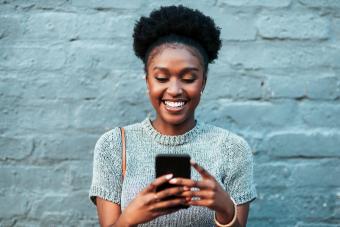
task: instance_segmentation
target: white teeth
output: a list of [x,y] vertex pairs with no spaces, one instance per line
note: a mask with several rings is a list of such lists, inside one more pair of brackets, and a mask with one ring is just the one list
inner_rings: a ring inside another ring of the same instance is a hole
[[181,107],[186,103],[184,102],[176,102],[166,101],[164,102],[167,106],[172,107]]

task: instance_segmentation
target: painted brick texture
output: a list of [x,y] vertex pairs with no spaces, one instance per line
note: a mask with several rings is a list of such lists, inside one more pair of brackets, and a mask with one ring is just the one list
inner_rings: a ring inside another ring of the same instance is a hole
[[217,61],[210,66],[207,86],[197,114],[199,119],[231,130],[245,137],[252,148],[255,160],[255,179],[259,196],[251,206],[248,226],[334,227],[340,224],[340,0],[249,0],[155,1],[147,0],[115,1],[45,0],[15,1],[0,0],[0,226],[98,226],[97,213],[87,197],[92,173],[92,156],[95,143],[99,136],[111,128],[143,120],[148,115],[153,115],[152,108],[147,99],[142,63],[133,55],[131,35],[134,23],[138,18],[163,4],[182,4],[198,9],[211,16],[222,29],[223,47]]

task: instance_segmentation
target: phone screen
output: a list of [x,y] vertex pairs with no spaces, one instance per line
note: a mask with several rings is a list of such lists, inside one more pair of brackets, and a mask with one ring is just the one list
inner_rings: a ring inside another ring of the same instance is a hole
[[[177,177],[186,178],[191,178],[191,174],[190,157],[188,154],[160,154],[156,156],[156,167],[156,178],[164,175],[172,173],[173,174],[173,178]],[[167,183],[165,183],[159,186],[158,186],[156,190],[157,192],[165,189],[171,187],[176,187],[176,185],[174,185]],[[183,206],[183,205],[178,208],[187,208],[190,206]],[[172,199],[175,197],[168,197],[168,199]]]

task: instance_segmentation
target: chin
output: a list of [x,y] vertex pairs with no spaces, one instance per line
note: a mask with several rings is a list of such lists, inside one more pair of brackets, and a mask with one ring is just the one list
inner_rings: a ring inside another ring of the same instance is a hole
[[161,119],[166,123],[172,125],[179,125],[184,123],[189,120],[190,116],[182,115],[178,115],[164,114],[160,114]]

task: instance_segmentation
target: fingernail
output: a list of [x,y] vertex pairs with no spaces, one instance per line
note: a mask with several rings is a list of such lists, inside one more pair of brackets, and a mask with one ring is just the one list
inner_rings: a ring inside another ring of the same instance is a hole
[[186,186],[185,186],[182,188],[186,191],[188,191],[190,188]]
[[197,163],[192,159],[191,158],[190,163],[194,165],[195,164]]
[[173,177],[173,174],[169,174],[164,177],[169,180],[170,179]]
[[173,178],[175,179],[172,179],[168,182],[172,183],[176,183],[177,181],[177,179]]

